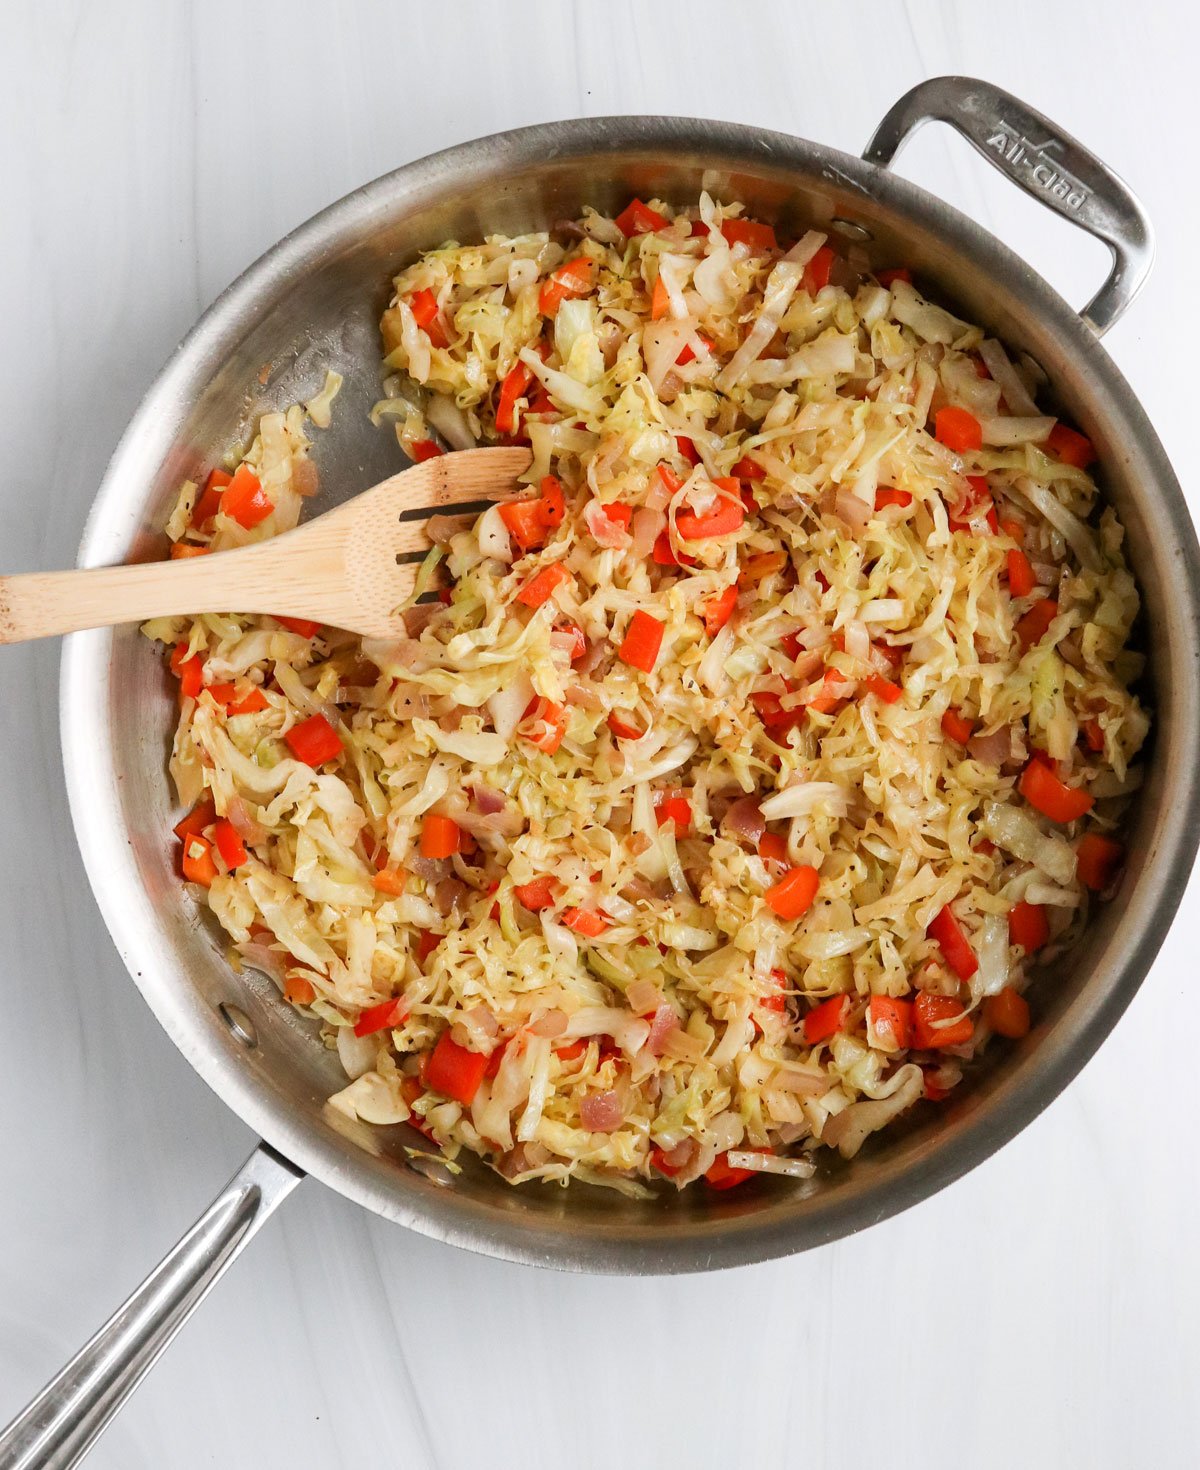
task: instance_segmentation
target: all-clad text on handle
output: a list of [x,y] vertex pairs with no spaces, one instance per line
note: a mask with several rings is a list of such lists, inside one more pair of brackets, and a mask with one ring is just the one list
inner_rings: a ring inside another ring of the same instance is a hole
[[1050,120],[1009,93],[989,83],[966,77],[942,77],[923,82],[899,99],[884,118],[863,153],[864,160],[887,168],[910,136],[927,121],[946,122],[971,143],[979,153],[1027,193],[1108,245],[1114,261],[1108,278],[1081,314],[1099,336],[1117,321],[1144,284],[1154,260],[1153,231],[1143,206],[1127,184],[1095,155]]

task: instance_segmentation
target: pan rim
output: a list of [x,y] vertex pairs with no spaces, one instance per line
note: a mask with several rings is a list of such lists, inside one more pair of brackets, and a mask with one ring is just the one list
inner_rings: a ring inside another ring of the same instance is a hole
[[[1149,970],[1181,900],[1200,839],[1200,789],[1193,778],[1164,810],[1154,850],[1136,888],[1154,889],[1155,905],[1136,941],[1128,942],[1099,1005],[1067,1027],[1053,1068],[1012,1057],[1008,1076],[977,1119],[968,1120],[949,1143],[890,1171],[886,1159],[877,1160],[875,1185],[851,1199],[813,1194],[801,1214],[675,1222],[661,1230],[545,1227],[519,1211],[490,1211],[448,1191],[436,1197],[387,1187],[366,1153],[333,1143],[298,1114],[283,1115],[270,1096],[245,1070],[231,1069],[199,1043],[193,1027],[162,985],[148,983],[151,957],[124,895],[135,876],[114,787],[119,768],[110,725],[68,719],[67,710],[106,708],[112,632],[100,629],[67,638],[60,671],[61,732],[68,797],[78,842],[101,913],[130,975],[173,1042],[219,1097],[279,1152],[349,1199],[435,1239],[498,1258],[565,1269],[642,1274],[718,1269],[784,1256],[851,1234],[917,1204],[980,1164],[1030,1123],[1076,1075],[1112,1029]],[[1150,469],[1147,496],[1165,519],[1179,551],[1185,634],[1193,681],[1200,666],[1200,552],[1179,484],[1144,411],[1106,352],[1070,306],[1019,256],[981,227],[914,183],[824,145],[748,126],[694,119],[632,115],[541,124],[475,139],[402,166],[351,192],[293,230],[239,275],[206,310],[150,385],[112,457],[85,526],[78,565],[101,565],[122,553],[138,521],[138,508],[123,490],[141,441],[183,391],[191,392],[265,296],[373,214],[454,182],[461,187],[500,176],[520,162],[615,151],[661,155],[701,144],[728,165],[802,173],[831,170],[839,185],[863,192],[906,216],[935,221],[950,249],[1017,282],[1031,312],[1087,367],[1103,410],[1134,432],[1138,453]],[[1194,775],[1200,764],[1200,730],[1176,732],[1177,760]]]

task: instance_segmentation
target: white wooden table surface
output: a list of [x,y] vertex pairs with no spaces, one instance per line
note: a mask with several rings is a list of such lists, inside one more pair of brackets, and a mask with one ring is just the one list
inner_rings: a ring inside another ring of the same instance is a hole
[[[1200,1323],[1193,976],[1200,892],[1196,885],[1147,983],[1103,1050],[1057,1104],[996,1158],[935,1199],[857,1238],[790,1261],[692,1279],[569,1278],[470,1257],[371,1218],[313,1182],[304,1186],[189,1325],[93,1454],[95,1470],[388,1467],[851,1467],[882,1460],[895,1469],[1194,1466]],[[7,0],[0,51],[0,567],[15,571],[70,564],[94,488],[127,418],[173,345],[222,286],[285,231],[356,185],[433,149],[500,129],[564,116],[626,112],[702,114],[779,128],[857,152],[899,93],[929,74],[970,72],[1009,87],[1088,143],[1138,188],[1157,225],[1161,255],[1150,286],[1108,342],[1186,479],[1193,459],[1195,346],[1173,323],[1182,306],[1194,317],[1198,199],[1190,166],[1198,11],[1182,3],[1130,6],[1124,0],[801,4],[715,0],[431,4],[231,0]],[[177,1056],[122,970],[94,906],[68,822],[58,750],[57,648],[0,649],[0,1004],[8,1021],[0,1082],[0,1423],[56,1369],[190,1222],[249,1149],[250,1135]],[[1104,253],[998,180],[947,130],[926,129],[901,167],[1002,235],[1080,304],[1103,275]]]

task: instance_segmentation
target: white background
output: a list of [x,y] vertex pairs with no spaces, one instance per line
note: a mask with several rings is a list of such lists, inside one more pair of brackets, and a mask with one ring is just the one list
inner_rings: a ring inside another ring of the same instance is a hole
[[[96,1470],[261,1466],[321,1470],[343,1467],[853,1467],[880,1460],[897,1470],[1194,1466],[1200,1323],[1196,1238],[1195,935],[1200,899],[1196,886],[1146,985],[1098,1057],[1050,1111],[993,1160],[937,1198],[859,1237],[790,1261],[691,1279],[568,1278],[467,1256],[373,1219],[311,1181],[303,1186],[193,1320],[92,1456]],[[1134,182],[1158,227],[1160,258],[1149,288],[1108,341],[1187,482],[1195,452],[1197,208],[1191,124],[1200,23],[1194,6],[1036,0],[1005,4],[603,0],[404,4],[4,0],[0,81],[0,566],[12,571],[70,565],[93,491],[129,414],[178,338],[225,284],[280,235],[357,184],[439,147],[514,125],[584,114],[651,112],[707,115],[773,127],[858,152],[889,103],[920,78],[954,70],[993,79],[1048,113]],[[0,1422],[21,1405],[184,1229],[247,1152],[253,1140],[173,1051],[122,970],[96,912],[69,828],[57,745],[57,646],[0,649],[0,1004],[7,1022],[0,1089]],[[901,170],[956,203],[1027,256],[1074,303],[1085,301],[1104,271],[1104,252],[1012,190],[945,129],[929,128],[905,154]]]

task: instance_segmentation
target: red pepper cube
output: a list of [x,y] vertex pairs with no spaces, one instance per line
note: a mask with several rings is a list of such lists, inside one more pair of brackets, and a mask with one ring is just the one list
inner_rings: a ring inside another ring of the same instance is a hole
[[428,1060],[425,1077],[427,1087],[467,1106],[471,1103],[483,1080],[488,1061],[487,1055],[472,1051],[457,1044],[448,1031],[443,1033]]
[[339,756],[343,749],[341,738],[323,715],[318,713],[293,727],[285,733],[284,738],[296,759],[315,768]]
[[263,490],[257,475],[247,465],[243,464],[238,467],[223,494],[221,502],[221,512],[237,521],[244,529],[252,529],[271,515],[275,507]]
[[808,1045],[814,1046],[828,1039],[842,1029],[850,1004],[849,995],[838,995],[830,997],[816,1006],[805,1015],[803,1024],[805,1040]]
[[633,615],[617,655],[627,665],[648,673],[652,671],[658,658],[665,631],[666,624],[640,608]]

